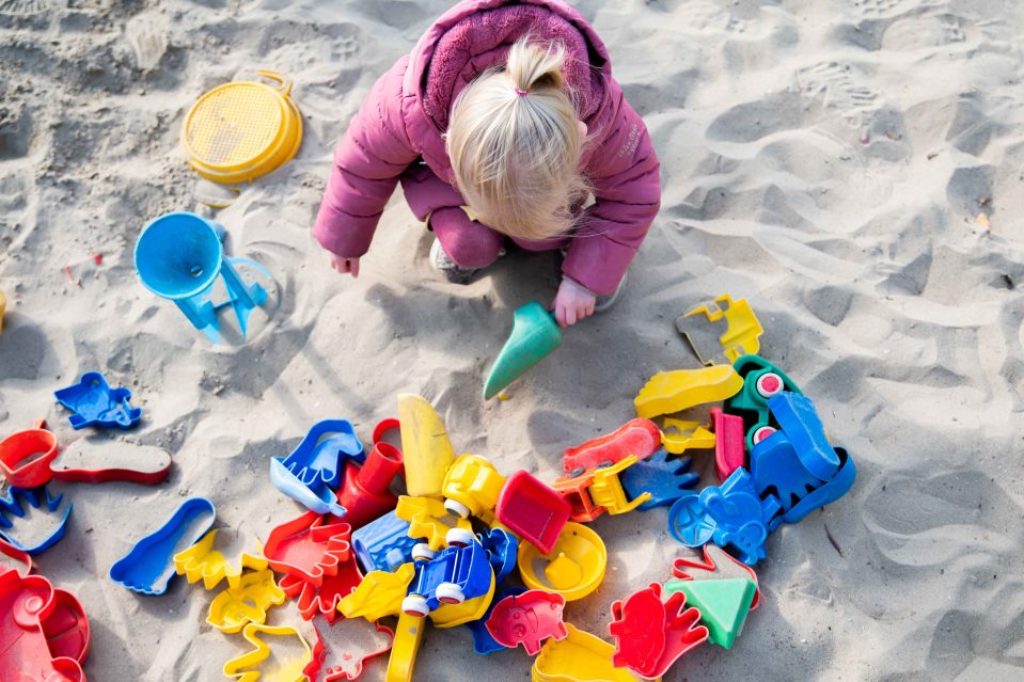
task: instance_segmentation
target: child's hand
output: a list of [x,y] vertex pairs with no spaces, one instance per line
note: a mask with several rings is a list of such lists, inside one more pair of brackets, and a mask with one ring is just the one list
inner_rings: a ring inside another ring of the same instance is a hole
[[358,277],[359,271],[359,258],[345,258],[332,254],[332,267],[338,272],[342,274],[350,273],[354,278]]
[[568,277],[564,277],[560,285],[553,303],[555,318],[561,327],[567,327],[593,314],[597,297],[590,291]]

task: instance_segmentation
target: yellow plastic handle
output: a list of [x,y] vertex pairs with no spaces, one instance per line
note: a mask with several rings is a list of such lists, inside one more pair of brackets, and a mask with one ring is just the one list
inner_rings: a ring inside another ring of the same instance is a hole
[[293,86],[292,80],[277,72],[269,70],[258,70],[256,74],[266,79],[277,83],[277,89],[284,98],[289,96]]

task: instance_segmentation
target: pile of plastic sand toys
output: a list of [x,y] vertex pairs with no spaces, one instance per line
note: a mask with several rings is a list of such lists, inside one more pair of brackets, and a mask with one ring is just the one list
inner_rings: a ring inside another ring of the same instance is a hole
[[[386,680],[411,680],[425,628],[469,627],[475,652],[483,656],[520,645],[533,660],[532,679],[538,682],[658,680],[685,654],[704,643],[730,649],[761,598],[753,566],[765,558],[766,537],[784,523],[794,523],[845,494],[853,484],[856,467],[846,451],[831,444],[813,403],[782,370],[757,355],[762,328],[746,302],[723,296],[689,313],[725,328],[719,339],[726,362],[658,373],[636,394],[636,417],[605,435],[564,451],[562,476],[546,482],[525,471],[501,472],[484,456],[455,453],[441,417],[424,397],[408,394],[398,396],[398,417],[379,423],[365,445],[348,419],[330,419],[314,424],[294,450],[269,460],[269,480],[304,511],[276,526],[257,549],[229,558],[218,547],[214,503],[204,498],[187,498],[161,527],[147,531],[110,570],[110,578],[141,595],[162,595],[176,574],[217,593],[210,602],[206,622],[225,634],[241,634],[251,649],[223,665],[224,675],[244,681],[354,680],[369,660],[387,655]],[[58,540],[71,507],[45,491],[48,480],[126,480],[151,484],[165,477],[170,464],[157,453],[137,454],[135,467],[63,453],[43,428],[14,435],[0,443],[0,465],[15,486],[0,505],[0,649],[20,646],[22,667],[0,666],[0,679],[85,680],[81,665],[89,645],[88,621],[74,597],[32,574],[27,551],[41,551]],[[665,582],[648,584],[611,602],[610,641],[564,622],[565,603],[588,598],[603,582],[610,548],[588,524],[601,516],[652,511],[666,507],[669,532],[683,545],[696,550],[665,568]],[[72,412],[72,426],[130,428],[141,416],[126,389],[112,389],[98,373],[56,394]],[[17,541],[18,510],[25,504],[48,509],[58,530],[35,544]],[[690,456],[699,450],[712,457],[718,481],[699,490]],[[290,600],[309,625],[267,625],[268,612]]]

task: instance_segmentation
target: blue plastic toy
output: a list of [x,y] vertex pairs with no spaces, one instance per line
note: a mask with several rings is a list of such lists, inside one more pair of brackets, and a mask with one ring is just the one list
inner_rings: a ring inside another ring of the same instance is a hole
[[835,450],[840,464],[838,471],[827,481],[823,481],[812,475],[804,468],[786,434],[780,431],[756,445],[751,455],[752,476],[756,490],[763,500],[773,499],[778,501],[780,508],[778,514],[767,520],[769,532],[774,531],[782,522],[795,523],[814,511],[842,497],[852,486],[856,476],[856,468],[848,453],[840,447]]
[[619,479],[629,499],[634,500],[645,492],[651,493],[651,498],[637,507],[639,511],[644,511],[658,507],[670,505],[681,496],[683,492],[696,486],[700,479],[699,475],[690,471],[691,459],[687,456],[672,456],[662,447],[650,457],[637,462],[619,473]]
[[[42,552],[55,544],[64,537],[67,522],[73,507],[72,503],[65,500],[63,495],[52,496],[44,485],[33,489],[11,488],[5,494],[0,490],[0,538],[21,551],[34,555]],[[39,514],[45,515],[53,526],[51,531],[38,536],[34,532],[32,537],[24,537],[24,529],[20,529],[18,519],[25,519],[29,511],[34,518]]]
[[77,430],[89,426],[129,428],[138,422],[143,409],[130,406],[131,391],[125,387],[111,388],[103,375],[98,372],[89,372],[82,375],[78,383],[55,391],[54,396],[60,403],[73,412],[69,419],[70,424]]
[[823,481],[828,480],[834,476],[839,467],[839,459],[834,449],[829,443],[819,416],[811,399],[801,394],[784,391],[769,399],[768,406],[770,413],[790,442],[800,463],[807,472]]
[[743,468],[734,471],[721,486],[711,486],[698,493],[686,491],[669,510],[669,531],[678,541],[689,547],[698,547],[710,541],[724,548],[731,546],[738,554],[740,560],[749,565],[754,565],[766,556],[764,545],[768,532],[765,520],[773,517],[781,511],[776,499],[770,498],[766,500],[759,499],[750,474]]
[[374,570],[393,572],[401,565],[412,561],[412,547],[417,544],[417,540],[408,536],[410,524],[397,516],[395,512],[391,511],[351,533],[351,543],[353,551],[364,574]]
[[466,547],[447,547],[430,560],[415,562],[416,575],[402,604],[402,611],[408,614],[425,616],[443,604],[456,604],[487,594],[491,588],[493,576],[486,549],[474,540]]
[[717,524],[709,517],[706,509],[700,500],[699,494],[691,491],[680,496],[670,508],[668,514],[669,531],[676,540],[685,546],[693,548],[701,547],[712,539]]
[[313,425],[297,447],[286,457],[276,457],[270,459],[270,480],[279,490],[312,511],[321,514],[345,515],[345,508],[338,504],[335,492],[340,482],[344,468],[342,456],[360,463],[365,459],[364,447],[355,434],[354,427],[347,419],[322,420]]
[[486,623],[496,605],[503,599],[509,596],[517,596],[528,591],[523,587],[510,587],[505,589],[494,598],[484,615],[479,619],[465,623],[472,633],[474,650],[479,655],[489,655],[508,648],[497,642],[486,627]]
[[[158,217],[143,228],[136,243],[134,257],[137,273],[144,286],[156,295],[174,301],[196,329],[203,331],[216,344],[221,340],[217,310],[229,305],[233,308],[243,339],[246,334],[248,319],[253,309],[264,304],[268,298],[267,290],[258,283],[245,284],[237,269],[253,271],[271,281],[269,271],[251,259],[225,257],[221,240],[225,233],[224,228],[195,214],[186,212],[171,212]],[[218,278],[223,280],[226,297],[214,302],[215,288]]]
[[110,578],[130,590],[143,594],[157,596],[165,593],[171,579],[176,575],[173,560],[174,555],[190,547],[203,537],[212,526],[216,518],[215,506],[206,498],[190,498],[182,503],[171,517],[162,527],[138,541],[127,554],[113,565],[109,572]]
[[[778,501],[781,513],[788,511],[810,492],[821,486],[823,481],[810,473],[801,463],[791,443],[785,433],[778,431],[755,445],[750,455],[751,474],[757,494],[763,499],[771,497]],[[768,521],[769,530],[773,530],[783,521],[780,515]]]
[[494,573],[495,581],[499,582],[509,575],[516,568],[519,541],[517,537],[506,530],[499,528],[493,528],[487,534],[479,533],[477,536],[488,555],[488,559]]
[[839,499],[849,491],[856,479],[856,468],[853,460],[844,448],[836,448],[840,463],[840,469],[832,479],[808,494],[791,508],[783,514],[782,520],[787,523],[796,523],[813,511]]

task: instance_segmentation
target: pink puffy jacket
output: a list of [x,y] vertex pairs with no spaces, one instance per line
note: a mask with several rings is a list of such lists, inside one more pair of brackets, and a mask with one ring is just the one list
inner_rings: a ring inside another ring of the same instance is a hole
[[463,87],[488,68],[505,63],[509,46],[525,34],[540,42],[559,41],[568,49],[564,76],[574,95],[578,112],[590,132],[580,165],[596,197],[581,218],[564,260],[563,273],[598,294],[613,293],[650,227],[660,204],[659,164],[643,121],[625,100],[620,87],[612,77],[609,56],[602,41],[576,10],[556,0],[465,0],[444,14],[422,37],[409,56],[403,57],[375,83],[335,151],[334,162],[314,229],[315,236],[323,247],[342,257],[359,257],[366,253],[384,207],[406,169],[422,158],[437,177],[447,182],[442,191],[406,192],[411,208],[421,220],[440,207],[462,206],[443,138],[450,107]]

